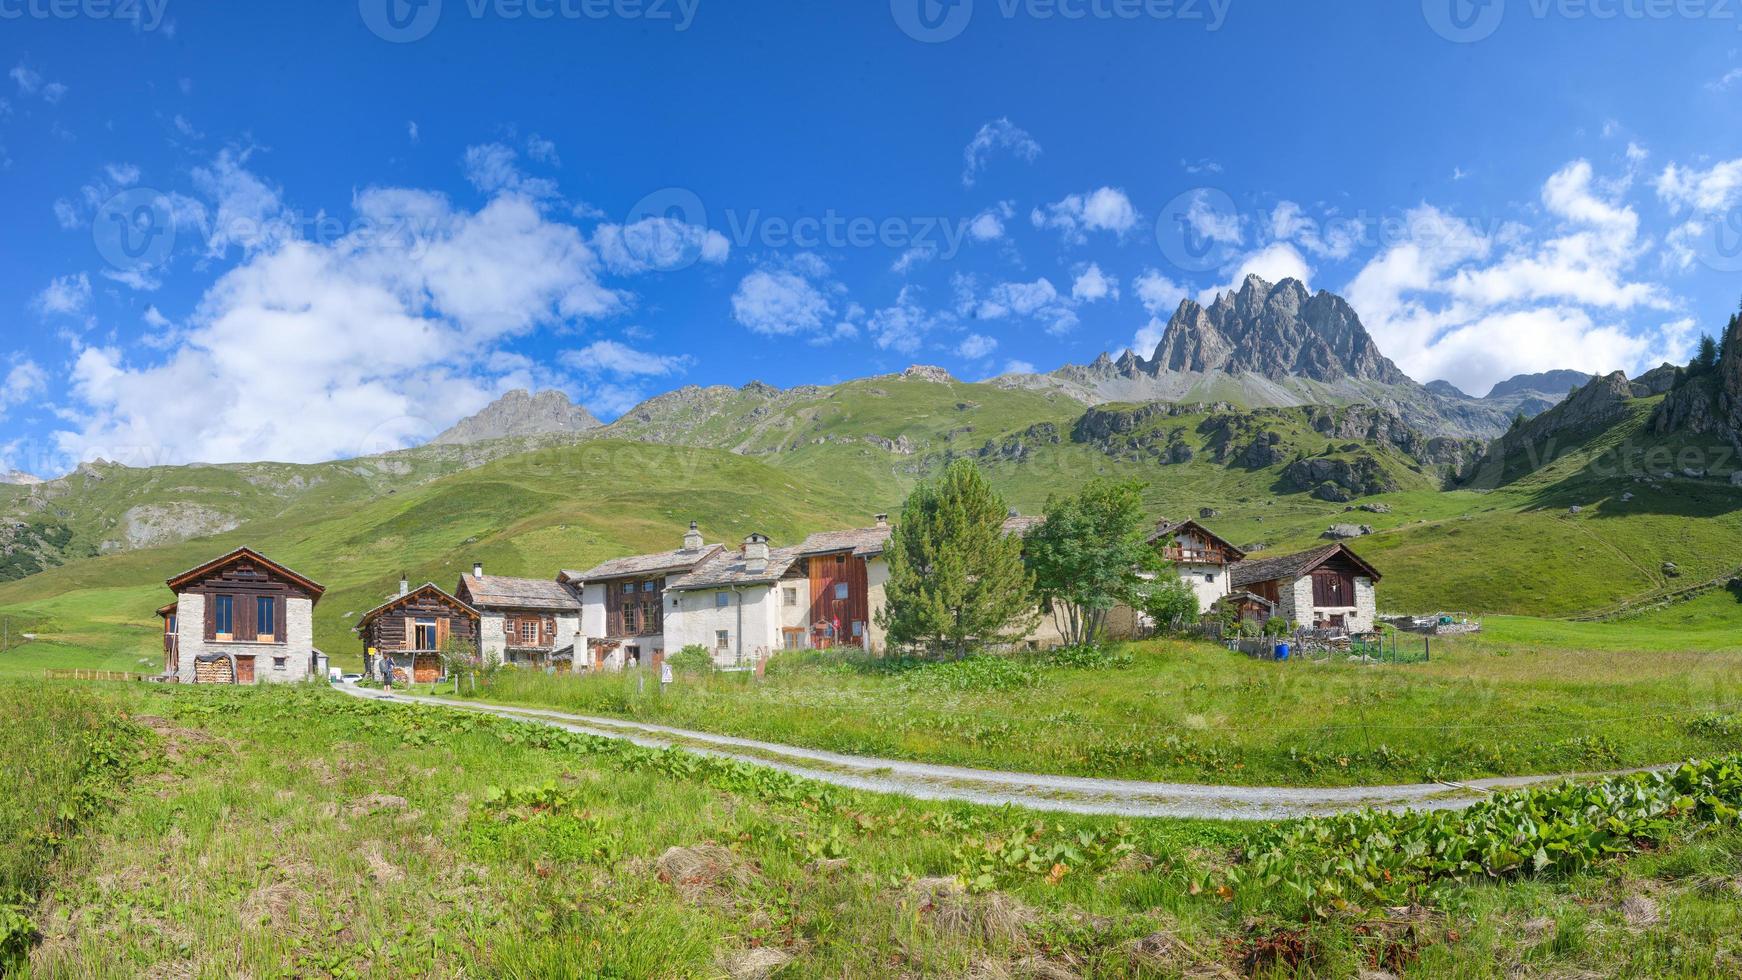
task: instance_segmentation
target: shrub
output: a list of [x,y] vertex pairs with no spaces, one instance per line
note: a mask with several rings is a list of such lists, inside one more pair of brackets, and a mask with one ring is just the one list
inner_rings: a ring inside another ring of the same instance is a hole
[[685,647],[668,657],[666,662],[670,664],[675,672],[690,674],[707,674],[715,671],[715,664],[712,657],[704,647],[694,644]]
[[1092,645],[1078,645],[1061,647],[1039,654],[1035,659],[1041,666],[1057,669],[1122,669],[1132,666],[1134,659],[1130,652],[1124,649],[1112,650]]
[[981,654],[955,661],[937,662],[913,662],[902,681],[911,687],[966,691],[1007,691],[1033,686],[1039,679],[1037,671],[1029,665],[1010,659]]

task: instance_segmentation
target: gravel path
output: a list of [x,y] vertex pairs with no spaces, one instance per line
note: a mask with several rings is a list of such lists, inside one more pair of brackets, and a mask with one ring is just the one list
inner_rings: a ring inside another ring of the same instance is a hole
[[701,754],[747,761],[845,788],[903,795],[914,799],[962,801],[995,806],[1012,805],[1036,810],[1124,816],[1269,821],[1341,813],[1372,807],[1392,810],[1465,808],[1494,791],[1558,781],[1570,776],[1552,775],[1479,779],[1465,782],[1322,788],[1260,787],[1185,784],[1008,772],[849,755],[643,723],[539,709],[382,692],[344,684],[337,689],[355,697],[473,711],[661,748],[678,747]]

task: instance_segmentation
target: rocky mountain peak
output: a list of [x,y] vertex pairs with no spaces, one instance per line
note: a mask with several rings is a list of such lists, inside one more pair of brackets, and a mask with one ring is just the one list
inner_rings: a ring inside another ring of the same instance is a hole
[[1573,389],[1585,386],[1596,376],[1577,370],[1553,370],[1545,372],[1518,375],[1494,385],[1485,398],[1497,399],[1528,392],[1535,392],[1550,395],[1561,396]]
[[1324,291],[1311,295],[1300,281],[1288,278],[1274,285],[1255,275],[1248,277],[1237,291],[1220,293],[1207,308],[1190,299],[1181,302],[1148,364],[1151,370],[1196,372],[1251,373],[1275,380],[1296,376],[1326,383],[1351,378],[1387,384],[1406,384],[1409,378],[1379,351],[1352,308],[1340,296]]
[[461,421],[432,440],[433,445],[462,445],[502,438],[578,432],[599,427],[602,423],[584,408],[574,405],[563,392],[551,390],[533,394],[522,388],[509,392],[475,415]]
[[0,471],[0,484],[27,486],[34,486],[42,484],[46,481],[32,474],[19,470]]
[[902,377],[906,378],[947,384],[954,383],[956,379],[944,368],[931,365],[911,365],[902,372]]

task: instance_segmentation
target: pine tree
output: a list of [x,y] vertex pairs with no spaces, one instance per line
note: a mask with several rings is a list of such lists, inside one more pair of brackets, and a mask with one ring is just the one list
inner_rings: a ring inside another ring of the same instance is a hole
[[1719,360],[1719,353],[1717,345],[1713,338],[1708,334],[1701,337],[1694,360],[1689,366],[1688,375],[1693,376],[1710,374],[1715,370]]
[[921,484],[907,497],[887,551],[889,570],[885,605],[877,617],[893,645],[918,645],[933,651],[947,650],[962,658],[971,645],[1000,645],[1018,641],[1032,630],[1040,618],[1031,576],[1023,561],[1023,538],[1003,533],[1007,507],[970,460],[957,460],[938,480]]
[[1044,522],[1026,538],[1025,559],[1034,576],[1036,593],[1050,604],[1055,622],[1068,643],[1079,646],[1094,642],[1103,630],[1108,614],[1119,604],[1141,608],[1157,577],[1152,574],[1164,568],[1157,549],[1147,541],[1147,523],[1143,511],[1140,482],[1096,479],[1074,494],[1049,498]]

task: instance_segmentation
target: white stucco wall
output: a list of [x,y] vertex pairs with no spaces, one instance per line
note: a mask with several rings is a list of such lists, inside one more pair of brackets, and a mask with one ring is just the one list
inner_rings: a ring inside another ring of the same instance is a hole
[[867,646],[869,650],[880,651],[886,648],[886,633],[878,624],[878,618],[887,601],[887,585],[890,575],[888,561],[883,555],[877,555],[867,561],[868,605],[868,614],[871,620],[867,625]]
[[1216,602],[1228,595],[1230,591],[1230,574],[1228,566],[1220,564],[1196,563],[1181,563],[1174,566],[1178,575],[1191,586],[1197,597],[1200,613],[1208,612]]
[[[667,593],[665,628],[668,656],[690,645],[698,645],[709,651],[718,666],[752,666],[764,655],[780,648],[780,630],[783,620],[779,587],[752,585],[738,589],[712,589]],[[728,633],[728,646],[724,651],[717,648],[717,631]],[[719,606],[717,596],[726,596],[726,606]]]
[[[284,643],[227,642],[219,643],[205,639],[206,596],[200,592],[178,595],[177,620],[180,656],[177,678],[183,683],[195,683],[196,661],[202,655],[222,653],[255,657],[255,683],[288,683],[306,681],[315,676],[313,620],[313,602],[306,598],[285,599],[286,636]],[[283,658],[283,666],[275,665],[275,658]]]

